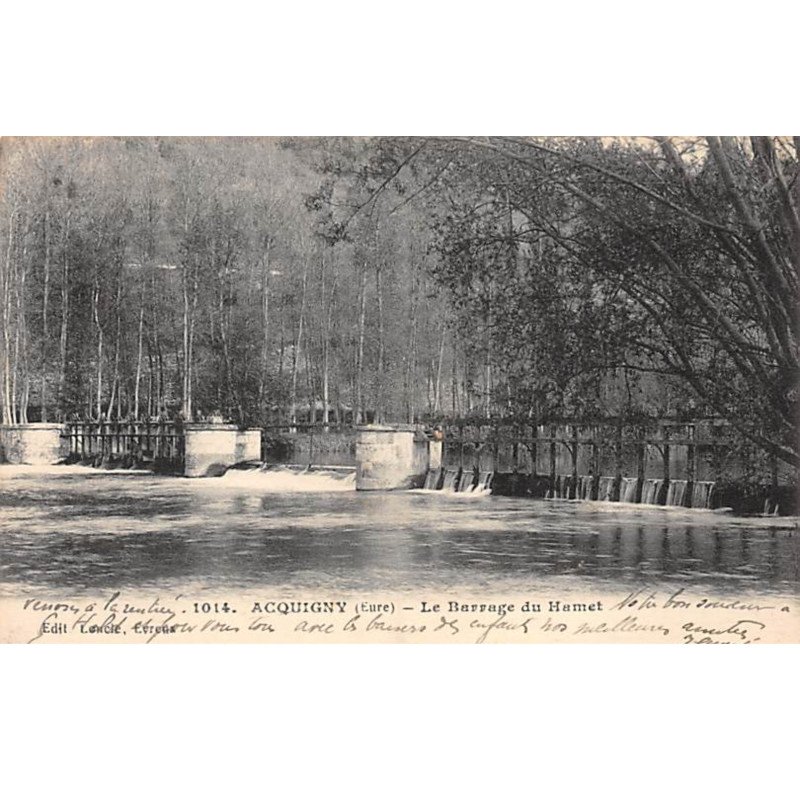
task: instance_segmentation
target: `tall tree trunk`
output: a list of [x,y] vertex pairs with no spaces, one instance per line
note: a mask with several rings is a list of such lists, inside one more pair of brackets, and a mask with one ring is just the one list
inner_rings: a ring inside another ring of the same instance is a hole
[[[337,276],[334,270],[329,296],[327,300],[327,311],[323,335],[322,358],[322,379],[323,423],[327,429],[330,419],[329,407],[330,403],[329,370],[330,364],[330,342],[335,302]],[[323,288],[325,274],[323,271]]]
[[302,344],[304,329],[306,299],[308,271],[308,259],[304,264],[301,294],[301,304],[297,329],[293,350],[291,381],[290,412],[290,418],[292,426],[297,424],[296,408],[297,404],[297,391],[298,359],[300,348]]
[[384,332],[383,297],[382,288],[382,268],[379,260],[376,269],[376,291],[378,318],[378,349],[377,368],[375,374],[375,394],[376,416],[375,421],[379,423],[383,422],[384,414],[383,380],[385,367],[384,362],[385,351]]
[[59,346],[59,375],[58,382],[57,415],[59,421],[63,421],[66,415],[65,396],[69,321],[70,307],[69,299],[70,295],[70,278],[69,245],[71,221],[71,215],[68,211],[66,218],[63,243],[63,262],[61,296],[61,320]]
[[279,368],[278,373],[279,381],[282,383],[284,373],[285,361],[285,331],[283,315],[281,315],[280,345],[279,348]]
[[107,418],[111,420],[115,400],[118,400],[118,410],[117,417],[119,420],[119,400],[121,397],[121,390],[119,386],[120,378],[119,366],[120,356],[121,322],[122,309],[121,308],[121,290],[122,286],[121,275],[118,275],[118,281],[115,305],[116,321],[115,351],[114,354],[114,369],[111,394],[107,409]]
[[189,371],[190,371],[190,307],[188,267],[184,267],[183,290],[183,364],[182,387],[182,414],[184,419],[188,420],[190,416],[191,401],[189,388],[191,383]]
[[445,346],[447,328],[445,319],[443,318],[441,324],[439,347],[436,364],[434,398],[433,410],[435,415],[439,413],[441,406],[441,388],[444,350]]
[[150,339],[148,337],[148,364],[149,368],[148,373],[147,415],[149,420],[154,414],[153,395],[155,371],[155,367]]
[[455,417],[461,417],[461,412],[458,381],[458,365],[457,338],[454,334],[452,342],[451,387],[451,414]]
[[12,210],[9,216],[9,225],[8,238],[2,282],[3,364],[2,409],[3,424],[13,424],[11,386],[11,332],[12,322],[11,318],[12,254],[14,243],[14,226],[16,211]]
[[189,338],[189,349],[187,365],[186,366],[188,379],[187,382],[187,399],[185,420],[192,421],[194,412],[193,401],[194,356],[194,350],[196,319],[196,311],[198,303],[199,291],[197,274],[195,273],[193,288],[193,296],[190,315]]
[[364,423],[364,404],[363,387],[364,365],[365,324],[366,316],[366,298],[367,264],[363,263],[360,279],[359,306],[359,316],[357,346],[356,377],[356,424]]
[[41,422],[48,422],[47,393],[47,374],[49,370],[48,356],[49,350],[49,296],[51,247],[50,236],[50,216],[49,209],[46,209],[44,219],[44,263],[43,286],[42,313],[41,376],[40,402],[41,408]]
[[484,414],[487,419],[491,417],[491,400],[492,362],[491,346],[487,345],[485,363],[484,390]]
[[28,423],[28,403],[30,383],[28,329],[27,322],[27,305],[26,294],[27,272],[27,245],[23,245],[22,257],[17,276],[17,341],[15,359],[19,364],[20,374],[18,381],[22,386],[17,405],[17,423]]
[[138,420],[139,416],[141,375],[142,371],[143,347],[144,318],[145,304],[145,284],[143,281],[140,293],[137,339],[137,358],[134,389],[134,399],[133,418]]
[[12,365],[11,392],[11,414],[12,424],[17,424],[19,420],[18,407],[18,387],[20,352],[20,341],[22,322],[20,316],[20,282],[18,261],[14,258],[12,270],[12,282],[14,302],[14,339]]
[[261,300],[262,326],[261,370],[260,374],[258,400],[259,408],[264,404],[269,365],[269,351],[270,305],[269,301],[271,261],[271,238],[267,237],[262,283],[262,296]]
[[198,267],[196,264],[191,266],[185,265],[183,277],[183,384],[182,415],[184,420],[189,421],[193,418],[193,356],[195,332],[196,310],[198,301],[199,285]]
[[104,338],[103,331],[100,321],[99,314],[99,301],[100,297],[99,274],[95,273],[95,284],[92,299],[92,314],[95,325],[97,329],[97,362],[96,411],[96,415],[99,422],[102,418],[102,395],[103,373],[102,367]]
[[[155,403],[151,398],[148,402],[151,407],[151,415],[160,416],[164,400],[165,381],[163,352],[159,332],[156,285],[156,275],[154,269],[151,276],[151,315],[152,347],[155,353],[155,365],[157,369],[155,384]],[[180,363],[178,367],[182,370]]]
[[307,334],[307,338],[309,344],[304,351],[304,357],[306,373],[306,395],[309,409],[307,421],[311,424],[316,424],[316,401],[315,380],[314,371],[311,360],[310,347],[311,336]]
[[411,290],[410,313],[410,331],[404,378],[404,402],[406,410],[406,422],[414,423],[417,362],[418,297],[419,291],[419,275],[416,267],[412,266],[413,273]]

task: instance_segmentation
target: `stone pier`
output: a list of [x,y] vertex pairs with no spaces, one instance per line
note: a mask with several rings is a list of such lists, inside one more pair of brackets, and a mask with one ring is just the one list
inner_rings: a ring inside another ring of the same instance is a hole
[[441,463],[441,442],[433,442],[420,430],[412,425],[369,425],[358,428],[356,443],[356,490],[388,490],[418,488],[424,485],[425,477],[429,468],[437,468]]
[[66,445],[61,438],[62,426],[55,423],[29,423],[24,424],[0,426],[0,463],[41,465],[58,463],[66,454]]
[[185,443],[185,464],[184,475],[188,477],[209,477],[222,475],[228,467],[243,461],[261,461],[261,429],[239,430],[236,425],[200,423],[186,423],[184,427]]

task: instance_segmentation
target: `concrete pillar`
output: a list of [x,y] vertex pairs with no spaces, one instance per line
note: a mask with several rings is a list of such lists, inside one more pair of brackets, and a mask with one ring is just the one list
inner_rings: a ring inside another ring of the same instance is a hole
[[62,426],[52,423],[29,423],[25,424],[0,426],[0,461],[15,464],[29,464],[34,465],[55,464],[67,455],[67,442],[61,438]]
[[203,477],[218,476],[224,473],[227,468],[242,461],[261,461],[261,429],[240,431],[235,425],[203,423],[186,423],[184,427],[185,439],[185,462],[184,475],[188,477]]
[[384,426],[378,425],[369,425],[358,428],[356,442],[356,489],[361,490],[388,490],[418,488],[423,485],[428,469],[438,461],[441,466],[441,442],[432,442],[420,431],[409,425]]
[[428,469],[437,470],[442,467],[442,460],[443,444],[441,440],[432,440],[428,442],[429,462]]

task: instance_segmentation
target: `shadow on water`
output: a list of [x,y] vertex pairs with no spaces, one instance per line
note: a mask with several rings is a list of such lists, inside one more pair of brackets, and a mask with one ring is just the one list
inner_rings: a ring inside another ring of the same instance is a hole
[[686,581],[719,589],[797,592],[800,584],[799,535],[791,523],[760,519],[744,520],[709,514],[586,503],[538,502],[520,498],[480,497],[468,499],[434,493],[271,493],[197,480],[75,471],[4,474],[0,467],[0,587],[6,594],[26,587],[88,591],[111,588],[232,589],[283,586],[322,591],[388,591],[470,585],[500,591],[526,591],[546,579],[580,580],[611,586],[629,585],[633,581]]

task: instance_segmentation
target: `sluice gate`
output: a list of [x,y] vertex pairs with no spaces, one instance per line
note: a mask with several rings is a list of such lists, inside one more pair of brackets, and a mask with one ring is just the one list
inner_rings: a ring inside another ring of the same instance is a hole
[[69,461],[78,462],[93,466],[151,469],[155,471],[183,473],[185,460],[185,433],[181,421],[83,422],[67,422],[61,435],[66,444]]
[[62,449],[66,451],[66,461],[73,463],[80,463],[96,467],[149,469],[158,472],[196,477],[221,475],[232,465],[246,461],[260,460],[261,450],[261,433],[259,429],[241,430],[235,425],[211,423],[184,423],[179,420],[161,421],[146,421],[67,422],[61,431]]
[[[444,425],[444,453],[445,481],[452,469],[458,471],[458,489],[465,489],[463,473],[492,472],[494,493],[564,500],[599,501],[709,509],[731,504],[732,497],[754,470],[753,464],[734,462],[732,454],[740,452],[731,446],[733,432],[723,421],[714,419],[689,422],[666,420],[638,425],[615,418],[592,423],[553,423],[545,425],[499,420],[457,420]],[[763,486],[755,487],[757,492],[774,494],[783,477],[774,472],[771,490]]]
[[495,473],[488,471],[442,469],[430,469],[425,480],[424,489],[432,491],[440,491],[444,493],[473,494],[490,494]]

